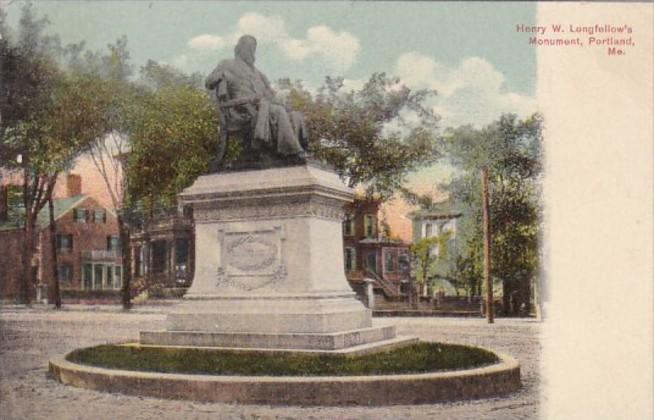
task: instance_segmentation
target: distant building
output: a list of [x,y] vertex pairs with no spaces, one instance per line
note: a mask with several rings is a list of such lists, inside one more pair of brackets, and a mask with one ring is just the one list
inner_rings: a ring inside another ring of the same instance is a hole
[[410,257],[409,246],[400,240],[389,237],[385,229],[380,229],[379,215],[381,202],[377,200],[367,200],[357,199],[346,207],[346,218],[343,225],[344,260],[346,276],[350,284],[360,297],[365,297],[365,279],[374,280],[373,286],[377,292],[389,298],[401,296],[409,281],[410,269]]
[[451,232],[450,240],[455,241],[457,232],[457,225],[463,213],[448,201],[434,204],[431,208],[417,210],[409,214],[412,221],[412,238],[414,243],[429,237],[434,237],[445,232]]
[[143,289],[147,289],[150,296],[159,297],[180,297],[190,286],[193,278],[194,266],[194,226],[190,212],[186,211],[181,214],[176,213],[158,216],[147,222],[132,235],[130,243],[132,255],[133,271],[133,280]]
[[[112,211],[103,207],[92,197],[81,194],[81,176],[70,174],[66,178],[67,196],[53,200],[54,214],[56,229],[56,244],[58,252],[58,272],[62,296],[68,292],[77,295],[95,291],[118,291],[122,286],[122,263],[116,216]],[[3,250],[0,254],[0,298],[5,299],[13,299],[18,296],[22,274],[21,255],[24,233],[20,216],[22,211],[20,203],[12,203],[10,197],[12,186],[6,185],[0,188],[0,242]],[[32,262],[32,277],[30,281],[30,292],[34,297],[36,285],[47,285],[50,299],[52,296],[54,284],[49,223],[49,212],[47,204],[37,217],[36,241],[36,250]]]
[[[446,265],[454,263],[453,259],[455,258],[459,250],[458,237],[458,225],[464,213],[449,201],[444,201],[433,205],[428,209],[423,209],[417,210],[409,214],[412,221],[412,235],[413,243],[417,243],[427,238],[436,237],[445,233],[449,233],[449,237],[447,241],[447,256]],[[437,290],[440,289],[446,292],[453,292],[454,289],[446,275],[442,273],[437,273],[430,284],[425,283],[422,292],[423,295],[431,294],[432,288]],[[441,251],[435,246],[431,248],[432,255],[438,255]],[[442,269],[436,271],[447,271]]]

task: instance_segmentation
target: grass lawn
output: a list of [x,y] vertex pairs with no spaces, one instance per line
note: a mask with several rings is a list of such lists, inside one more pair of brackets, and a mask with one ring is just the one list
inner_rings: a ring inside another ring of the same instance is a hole
[[169,373],[221,375],[264,376],[334,376],[379,375],[414,373],[467,369],[497,363],[500,359],[493,353],[483,349],[459,345],[423,342],[409,346],[375,354],[359,356],[294,354],[251,352],[233,352],[221,350],[123,346],[115,345],[104,345],[76,350],[67,356],[67,360],[80,364],[113,369]]

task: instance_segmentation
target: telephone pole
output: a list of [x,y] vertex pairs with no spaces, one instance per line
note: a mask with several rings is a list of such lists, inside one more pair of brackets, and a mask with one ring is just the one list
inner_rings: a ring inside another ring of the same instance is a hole
[[481,169],[482,185],[482,202],[483,222],[484,244],[484,276],[486,291],[486,317],[489,324],[494,322],[493,297],[493,290],[491,276],[491,262],[490,253],[491,239],[490,224],[489,203],[488,170],[487,166]]

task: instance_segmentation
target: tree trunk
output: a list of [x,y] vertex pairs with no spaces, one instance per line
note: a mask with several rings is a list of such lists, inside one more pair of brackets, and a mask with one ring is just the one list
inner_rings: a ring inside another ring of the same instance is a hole
[[53,278],[55,308],[60,309],[62,304],[61,300],[59,279],[58,258],[58,254],[56,236],[56,227],[55,222],[53,201],[51,195],[48,199],[49,217],[50,241],[51,247],[53,268],[52,272],[54,279]]
[[503,307],[503,311],[505,316],[513,315],[512,310],[510,303],[510,299],[512,291],[512,289],[506,280],[505,279],[502,283],[503,293],[503,297],[502,301]]
[[32,266],[31,266],[34,250],[34,224],[33,217],[27,215],[25,220],[23,244],[21,257],[22,271],[21,281],[20,285],[19,302],[23,304],[30,304],[30,286],[32,275]]
[[131,279],[132,275],[131,264],[130,235],[129,228],[120,214],[117,218],[117,222],[119,230],[122,260],[123,271],[122,269],[123,279],[121,294],[123,309],[128,310],[132,308],[131,285]]
[[484,167],[481,171],[483,190],[482,200],[484,244],[484,275],[486,287],[486,315],[488,323],[494,323],[493,290],[491,276],[491,252],[490,248],[491,244],[490,219],[489,208],[489,197],[488,174],[488,169]]

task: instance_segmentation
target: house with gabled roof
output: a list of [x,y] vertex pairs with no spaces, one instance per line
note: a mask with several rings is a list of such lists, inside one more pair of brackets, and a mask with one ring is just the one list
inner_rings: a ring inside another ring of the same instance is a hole
[[[117,294],[122,286],[123,271],[117,222],[115,213],[99,204],[93,197],[81,193],[81,176],[70,174],[67,178],[67,196],[53,200],[53,206],[56,231],[56,245],[58,253],[58,271],[60,286],[63,296],[80,296],[89,295],[100,291]],[[17,297],[20,289],[21,263],[21,254],[24,232],[21,223],[19,202],[11,202],[11,186],[5,185],[0,190],[0,245],[4,249],[0,254],[0,299],[11,300]],[[49,227],[50,214],[47,206],[37,215],[36,250],[32,259],[32,275],[30,281],[30,293],[35,297],[37,286],[45,285],[51,298],[54,280],[51,235]]]

